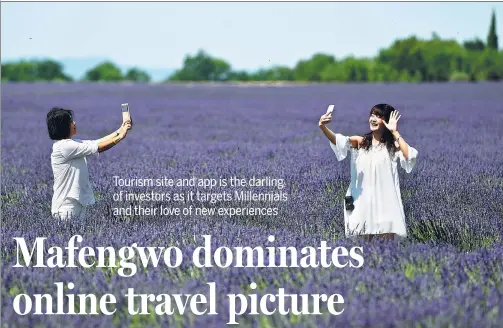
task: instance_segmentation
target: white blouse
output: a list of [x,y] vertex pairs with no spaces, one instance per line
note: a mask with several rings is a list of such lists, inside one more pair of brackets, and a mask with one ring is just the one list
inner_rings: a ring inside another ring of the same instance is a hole
[[85,206],[95,204],[95,199],[93,189],[89,180],[89,174],[87,164],[87,156],[95,155],[99,157],[98,148],[98,140],[65,139],[53,142],[51,158],[51,162],[54,178],[53,193],[51,211],[53,215],[57,213],[59,208],[67,198],[72,198],[76,200],[81,204]]
[[346,236],[366,234],[394,233],[402,237],[407,237],[405,219],[399,185],[399,177],[397,169],[397,162],[409,174],[416,164],[418,151],[409,145],[408,152],[408,159],[406,160],[401,150],[396,151],[392,157],[384,144],[372,146],[368,150],[352,148],[349,137],[336,133],[336,144],[329,143],[339,162],[347,157],[348,150],[351,155],[351,180],[345,196],[353,196],[354,202],[354,207],[353,211],[346,210],[343,202],[345,229]]

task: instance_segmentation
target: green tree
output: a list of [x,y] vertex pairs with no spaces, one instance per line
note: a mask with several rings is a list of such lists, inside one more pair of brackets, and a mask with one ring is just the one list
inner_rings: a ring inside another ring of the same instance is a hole
[[211,81],[225,81],[228,79],[231,68],[230,64],[225,61],[222,59],[216,58],[212,58],[211,63],[211,67],[212,67],[211,71],[208,75],[208,79]]
[[258,70],[249,75],[249,80],[252,81],[268,81],[273,80],[273,76],[270,70],[261,68],[263,69],[258,69]]
[[52,60],[33,61],[19,60],[21,61],[4,64],[2,64],[2,80],[5,81],[19,82],[26,81],[24,82],[45,81],[72,81],[70,77],[63,73],[63,68],[61,64]]
[[397,78],[399,74],[391,65],[381,62],[377,60],[374,60],[369,67],[369,80],[373,82],[387,82],[392,81]]
[[60,63],[53,60],[45,60],[36,63],[37,74],[37,78],[41,80],[50,81],[58,80],[63,81],[71,81],[72,79],[63,72],[63,67]]
[[229,74],[228,81],[249,81],[251,78],[250,74],[243,70],[239,70],[241,71],[231,71]]
[[276,66],[266,69],[260,69],[254,73],[250,75],[250,80],[255,81],[292,81],[295,79],[293,70],[286,66]]
[[126,73],[124,77],[124,80],[130,81],[141,82],[149,82],[151,78],[150,77],[148,73],[139,69],[139,68],[134,67],[129,69]]
[[321,81],[326,82],[343,82],[347,81],[347,78],[345,74],[344,68],[342,63],[338,61],[335,62],[330,64],[326,66],[320,74]]
[[231,65],[222,59],[212,57],[202,50],[199,50],[195,56],[188,55],[185,57],[183,67],[175,72],[169,79],[176,81],[225,81],[229,79],[231,71]]
[[286,66],[283,66],[279,65],[281,66],[276,66],[271,69],[272,73],[272,74],[276,80],[285,81],[294,81],[295,79],[294,71],[290,68]]
[[470,51],[481,51],[485,50],[485,45],[482,40],[478,39],[480,38],[476,38],[473,40],[468,40],[463,43],[464,48]]
[[37,80],[37,71],[35,63],[23,60],[16,63],[12,63],[2,64],[2,80],[6,81],[17,82],[33,82]]
[[498,48],[498,38],[496,32],[496,19],[494,10],[493,9],[491,20],[491,22],[487,39],[487,47],[490,49],[497,50]]
[[391,47],[386,49],[381,50],[377,58],[379,62],[389,65],[404,77],[406,76],[401,71],[406,71],[408,79],[419,74],[421,81],[449,81],[451,74],[455,71],[462,71],[466,65],[468,50],[454,40],[442,40],[435,38],[428,40],[420,40],[415,37],[410,37],[406,39],[395,41]]
[[499,53],[494,51],[486,51],[483,55],[478,58],[479,59],[477,67],[478,79],[483,80],[494,81],[498,81],[503,79],[503,59],[502,52]]
[[120,68],[110,61],[106,61],[89,70],[85,74],[84,79],[88,81],[123,81],[123,76]]
[[322,81],[336,81],[359,82],[365,82],[370,81],[371,76],[371,72],[372,60],[367,59],[363,58],[357,58],[350,56],[341,61],[336,62],[328,65],[321,73],[321,77]]
[[294,69],[294,74],[295,80],[302,81],[321,81],[322,79],[321,74],[326,67],[331,64],[335,63],[335,57],[331,55],[320,53],[315,53],[310,59],[306,60],[302,60],[298,62]]
[[408,75],[413,75],[419,72],[422,81],[428,79],[428,73],[425,55],[424,42],[418,39],[414,36],[410,37],[402,40],[396,40],[390,48],[382,49],[379,53],[377,59],[378,62],[388,65],[394,70],[393,74],[403,71],[406,71]]

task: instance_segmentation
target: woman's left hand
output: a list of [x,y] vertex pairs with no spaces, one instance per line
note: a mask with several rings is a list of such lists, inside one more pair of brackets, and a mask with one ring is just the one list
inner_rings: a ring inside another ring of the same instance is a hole
[[383,123],[389,131],[393,133],[393,132],[397,131],[397,123],[401,116],[398,111],[397,112],[396,110],[392,112],[390,116],[389,122],[387,124],[383,119]]

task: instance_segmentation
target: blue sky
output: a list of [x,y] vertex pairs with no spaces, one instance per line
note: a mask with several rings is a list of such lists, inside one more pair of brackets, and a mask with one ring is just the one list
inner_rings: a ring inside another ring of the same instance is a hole
[[453,38],[459,41],[479,37],[486,40],[492,8],[496,11],[499,44],[503,44],[503,3],[319,3],[223,3],[1,3],[1,59],[13,59],[27,57],[51,57],[55,59],[82,57],[107,57],[122,65],[135,65],[152,68],[180,68],[186,54],[192,54],[201,48],[218,57],[228,60],[233,68],[250,70],[280,64],[292,66],[300,59],[309,58],[314,52],[323,52],[332,54],[339,58],[353,54],[359,57],[376,55],[380,48],[388,46],[396,39],[414,35],[428,39],[434,30],[443,38]]

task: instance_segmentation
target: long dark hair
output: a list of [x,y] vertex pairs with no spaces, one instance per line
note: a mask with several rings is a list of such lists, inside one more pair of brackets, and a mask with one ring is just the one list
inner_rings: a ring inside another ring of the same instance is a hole
[[[395,110],[391,105],[387,104],[376,104],[370,111],[370,115],[374,114],[378,117],[382,119],[388,124],[390,117],[391,113]],[[386,128],[384,128],[381,137],[380,142],[385,145],[389,152],[392,154],[398,149],[395,145],[395,141],[393,136],[391,132]],[[372,132],[363,135],[364,139],[360,145],[360,148],[368,150],[372,144]]]

